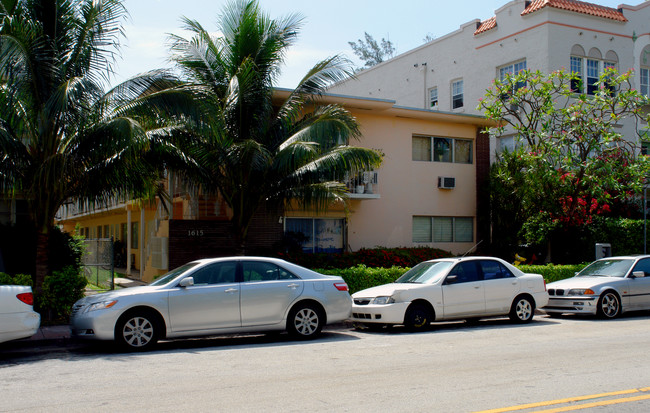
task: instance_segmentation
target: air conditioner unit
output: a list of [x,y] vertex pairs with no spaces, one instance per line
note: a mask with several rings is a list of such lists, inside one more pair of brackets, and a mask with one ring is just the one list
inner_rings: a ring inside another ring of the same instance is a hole
[[454,177],[438,177],[438,188],[443,189],[454,189],[456,185]]

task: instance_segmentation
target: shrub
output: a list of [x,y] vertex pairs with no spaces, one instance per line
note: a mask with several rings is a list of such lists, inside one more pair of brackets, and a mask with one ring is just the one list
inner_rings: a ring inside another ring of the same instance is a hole
[[345,269],[316,269],[315,271],[325,274],[342,276],[348,286],[351,294],[364,289],[379,285],[390,283],[394,281],[407,271],[410,268],[399,267],[395,266],[388,268],[371,268],[360,264],[353,267]]
[[547,265],[521,265],[517,267],[522,271],[526,273],[534,273],[542,275],[547,283],[563,279],[573,277],[577,271],[578,272],[584,268],[588,264],[562,265],[556,265],[551,264]]
[[0,284],[5,285],[22,285],[32,287],[33,283],[31,275],[25,274],[21,274],[11,275],[4,273],[0,272]]
[[368,267],[388,268],[395,267],[410,267],[415,265],[420,262],[433,259],[453,256],[450,252],[434,248],[425,247],[417,248],[385,248],[380,247],[372,249],[361,249],[355,252],[347,252],[339,254],[323,253],[305,253],[301,252],[285,253],[278,254],[280,257],[294,263],[310,268],[338,269],[354,267],[358,265],[364,265]]
[[52,275],[46,276],[43,285],[43,293],[38,302],[38,307],[43,318],[48,321],[57,322],[67,322],[73,304],[79,299],[84,297],[85,287],[88,284],[86,278],[76,269],[72,266],[68,266],[61,271],[54,271]]

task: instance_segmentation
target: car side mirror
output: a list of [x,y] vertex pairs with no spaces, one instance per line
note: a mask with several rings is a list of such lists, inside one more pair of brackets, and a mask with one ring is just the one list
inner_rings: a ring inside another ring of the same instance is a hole
[[179,284],[180,287],[187,287],[192,286],[194,285],[194,281],[193,277],[186,277],[181,280]]
[[458,276],[456,275],[449,275],[445,280],[445,284],[452,284],[457,282],[458,278]]
[[645,277],[645,272],[643,271],[634,271],[632,274],[633,278],[641,278]]

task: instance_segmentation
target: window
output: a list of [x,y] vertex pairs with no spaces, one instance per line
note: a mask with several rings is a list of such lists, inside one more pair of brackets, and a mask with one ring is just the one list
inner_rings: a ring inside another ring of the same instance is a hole
[[599,79],[599,67],[600,65],[598,60],[587,59],[587,71],[586,84],[587,94],[592,95],[597,91],[597,87],[596,83]]
[[298,279],[300,278],[284,269],[274,264],[265,262],[260,262],[248,261],[243,263],[243,281],[246,282],[272,281],[281,280]]
[[[512,75],[511,76],[519,74],[522,71],[526,70],[526,60],[518,62],[504,66],[499,69],[499,80],[504,81],[508,75]],[[525,86],[525,82],[518,82],[515,86],[515,91]]]
[[97,226],[96,230],[97,234],[97,239],[102,238],[102,226]]
[[236,283],[236,272],[237,262],[221,262],[219,263],[215,263],[199,269],[192,274],[194,281],[194,285],[210,285],[228,283]]
[[126,243],[127,231],[127,223],[122,223],[120,226],[120,234],[119,238],[121,241]]
[[583,77],[582,64],[582,58],[580,57],[570,56],[570,62],[571,72],[575,78],[571,80],[571,90],[575,93],[580,93],[582,90],[582,81]]
[[[600,79],[601,74],[607,69],[616,69],[616,62],[617,56],[611,50],[605,58],[613,60],[602,60],[599,51],[589,55],[598,57],[594,58],[585,58],[574,56],[570,56],[570,61],[571,71],[575,78],[571,80],[571,90],[575,93],[585,93],[593,96],[599,90],[599,86],[596,84]],[[604,87],[612,93],[614,92],[611,86],[605,84]]]
[[344,219],[286,218],[284,231],[286,240],[302,248],[303,252],[325,252],[334,253],[343,251],[344,241]]
[[515,276],[505,267],[500,263],[496,261],[486,260],[478,261],[483,274],[483,279],[486,280],[496,279],[511,278]]
[[457,80],[452,83],[452,109],[463,107],[464,103],[463,102],[463,80]]
[[470,164],[473,162],[472,157],[472,140],[455,138],[434,137],[424,136],[412,136],[412,161],[421,161],[448,162]]
[[430,242],[473,242],[473,217],[444,217],[436,216],[432,217],[424,216],[414,216],[412,225],[413,227],[413,242],[417,243]]
[[650,155],[650,141],[642,141],[641,144],[641,154],[644,155]]
[[437,87],[434,87],[429,90],[429,107],[432,109],[436,109],[438,106],[438,91]]
[[412,159],[415,161],[432,161],[431,142],[431,138],[427,137],[413,136],[412,141]]
[[103,230],[104,238],[110,238],[109,225],[104,225]]
[[[451,284],[462,283],[479,281],[479,273],[477,267],[477,263],[474,261],[466,261],[458,264],[450,271],[444,283]],[[456,277],[453,280],[448,278],[452,276]]]
[[640,72],[640,93],[649,98],[650,94],[650,69],[641,67]]
[[451,153],[452,155],[452,146],[453,140],[448,138],[434,138],[434,161],[439,162],[451,162],[452,160]]

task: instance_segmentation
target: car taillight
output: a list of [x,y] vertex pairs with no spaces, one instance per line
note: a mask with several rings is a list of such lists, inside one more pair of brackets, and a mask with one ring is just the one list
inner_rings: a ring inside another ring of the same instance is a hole
[[21,293],[16,295],[17,298],[22,302],[28,305],[33,306],[33,293],[29,292],[31,293]]
[[340,291],[348,291],[348,287],[346,283],[342,282],[338,283],[334,283],[335,288]]

